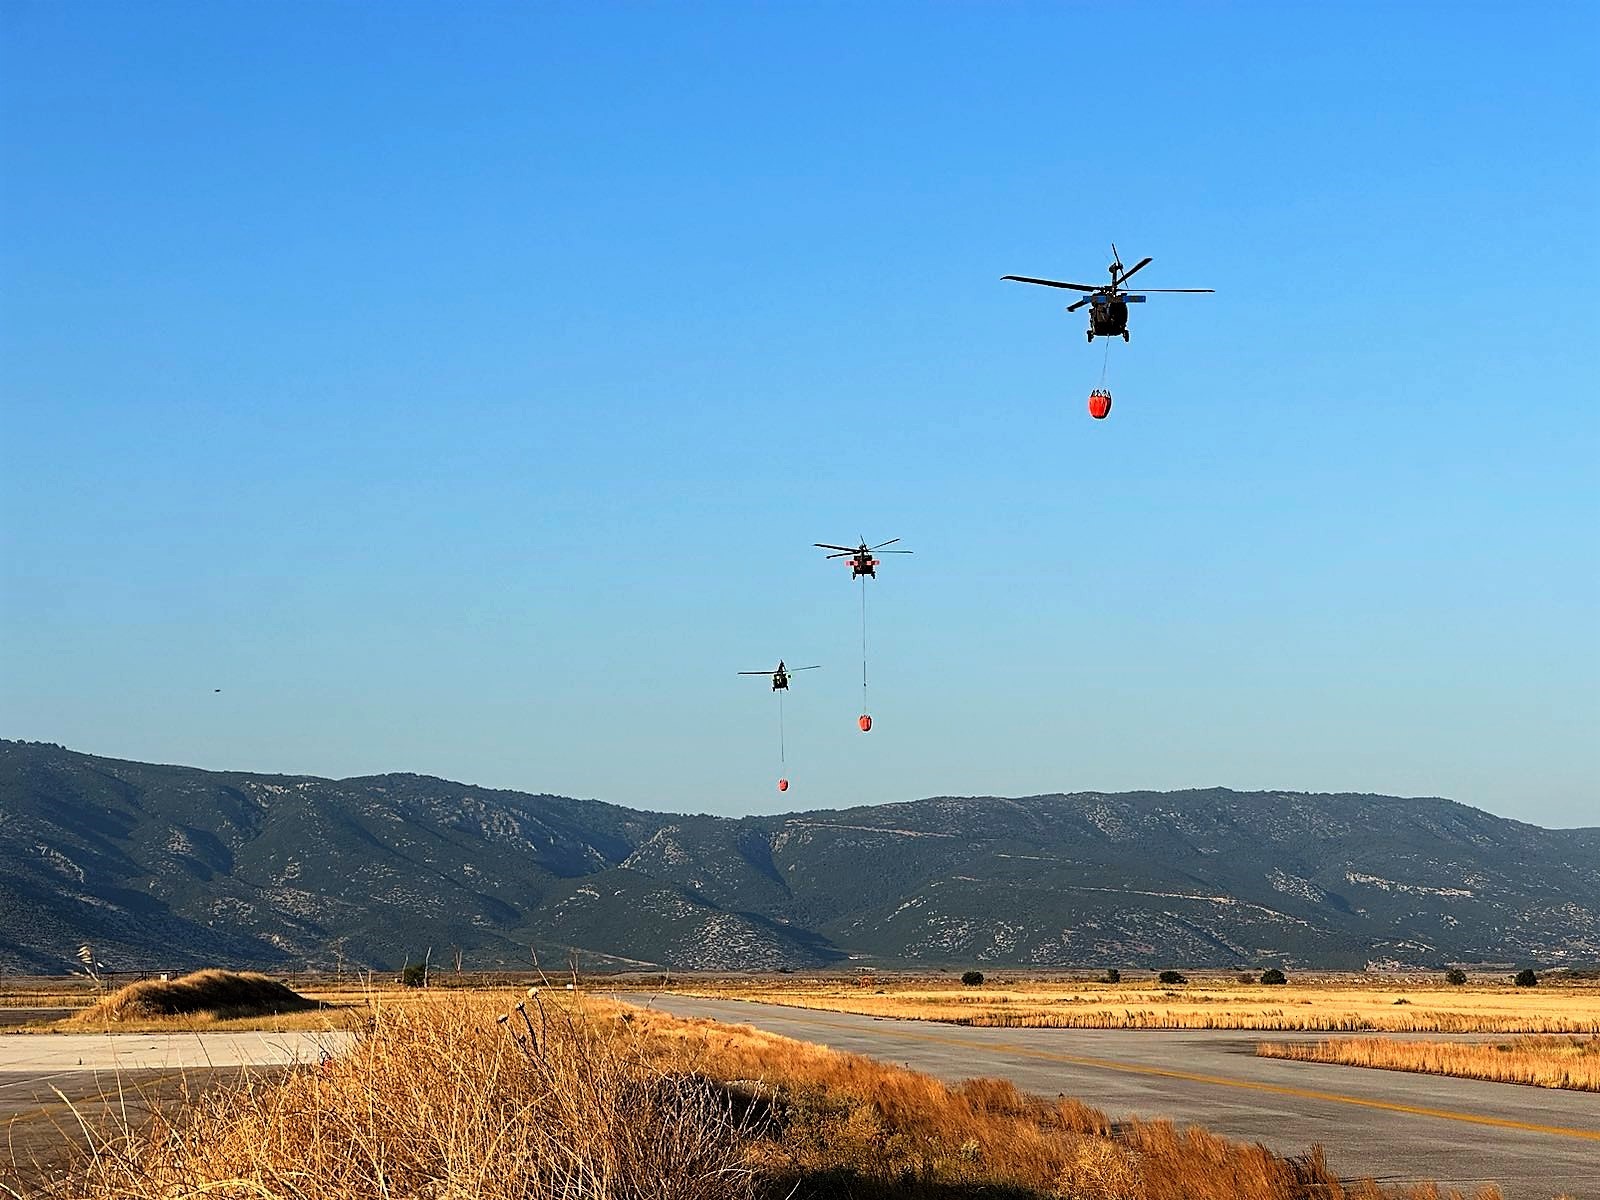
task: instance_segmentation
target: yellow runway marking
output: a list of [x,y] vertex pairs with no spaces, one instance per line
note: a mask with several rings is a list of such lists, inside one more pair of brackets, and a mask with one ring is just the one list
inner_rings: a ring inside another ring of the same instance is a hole
[[[1012,1043],[993,1041],[974,1041],[952,1036],[897,1028],[883,1031],[896,1037],[970,1049],[979,1046],[1022,1056],[1126,1073],[1174,1079],[1350,1105],[1414,1115],[1585,1140],[1600,1141],[1600,1131],[1539,1124],[1503,1118],[1360,1097],[1277,1084],[1236,1079],[1055,1052]],[[858,1027],[806,1017],[792,1017],[785,1015],[782,1019],[821,1028],[858,1032]]]

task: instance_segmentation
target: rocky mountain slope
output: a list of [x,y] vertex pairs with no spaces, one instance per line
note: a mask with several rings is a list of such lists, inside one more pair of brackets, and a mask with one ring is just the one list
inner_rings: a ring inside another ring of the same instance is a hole
[[1373,961],[1432,966],[1453,962],[1573,964],[1600,962],[1600,830],[1544,830],[1440,799],[1207,791],[933,799],[899,804],[738,819],[640,812],[592,801],[487,789],[408,774],[339,780],[226,772],[108,760],[43,744],[0,741],[0,965],[12,970],[63,971],[84,940],[113,968],[360,963],[389,968],[432,947],[437,960],[460,946],[468,966],[529,966],[531,949],[548,956],[576,947],[590,964],[764,969],[838,962],[1067,966],[1361,966]]

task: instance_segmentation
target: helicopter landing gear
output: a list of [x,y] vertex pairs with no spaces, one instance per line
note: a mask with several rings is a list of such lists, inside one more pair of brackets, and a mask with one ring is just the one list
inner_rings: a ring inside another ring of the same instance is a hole
[[1126,344],[1130,339],[1130,333],[1125,329],[1122,333],[1122,337]]
[[1094,339],[1094,334],[1092,330],[1088,330],[1090,331],[1086,331],[1086,337],[1087,341],[1091,343]]

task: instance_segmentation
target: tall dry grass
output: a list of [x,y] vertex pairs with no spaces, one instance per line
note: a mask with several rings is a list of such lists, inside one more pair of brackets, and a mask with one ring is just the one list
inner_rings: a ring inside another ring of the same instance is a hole
[[1336,1039],[1314,1043],[1262,1043],[1256,1048],[1259,1056],[1454,1076],[1574,1090],[1600,1091],[1600,1038],[1524,1037],[1500,1044],[1404,1041],[1382,1038]]
[[93,1137],[71,1170],[41,1192],[52,1200],[145,1200],[204,1196],[235,1200],[454,1200],[787,1200],[801,1196],[861,1200],[949,1200],[981,1194],[1003,1200],[1367,1200],[1396,1196],[1430,1200],[1457,1196],[1428,1186],[1397,1191],[1339,1181],[1315,1148],[1297,1159],[1163,1122],[1111,1122],[1078,1102],[1028,1096],[1002,1080],[977,1080],[953,1087],[909,1070],[744,1028],[692,1021],[600,1001],[506,1012],[503,998],[447,996],[380,1012],[344,1058],[205,1091],[139,1125]]
[[648,1064],[631,1039],[618,1039],[566,1014],[534,1038],[495,1020],[497,1006],[480,998],[440,998],[429,1003],[382,1009],[345,1056],[279,1074],[259,1073],[160,1108],[147,1124],[92,1135],[67,1174],[47,1185],[45,1195],[76,1200],[145,1200],[183,1196],[328,1200],[467,1197],[480,1200],[736,1200],[752,1193],[739,1126],[723,1094],[692,1074],[667,1074]]

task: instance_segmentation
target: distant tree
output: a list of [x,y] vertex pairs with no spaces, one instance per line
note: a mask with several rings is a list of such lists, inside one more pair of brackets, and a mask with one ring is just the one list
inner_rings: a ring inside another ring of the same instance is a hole
[[1282,985],[1287,983],[1287,979],[1284,973],[1278,968],[1267,968],[1260,977],[1260,983],[1267,985]]
[[1237,977],[1239,982],[1244,983],[1252,983],[1256,982],[1256,976],[1249,972],[1240,972]]
[[1187,983],[1186,977],[1178,971],[1169,969],[1161,972],[1158,977],[1159,982],[1170,985],[1183,984]]
[[1121,978],[1120,971],[1115,968],[1111,968],[1106,971],[1104,982],[1111,984],[1116,984],[1121,982]]
[[1452,968],[1446,971],[1445,978],[1446,982],[1452,985],[1461,985],[1466,983],[1468,979],[1466,972],[1459,968]]
[[964,985],[971,986],[978,986],[982,984],[985,978],[982,972],[975,970],[967,970],[961,977],[961,981]]
[[428,965],[425,961],[407,962],[402,969],[400,976],[400,981],[403,986],[416,988],[427,986]]
[[1538,978],[1534,971],[1530,968],[1525,968],[1518,972],[1513,981],[1515,985],[1519,987],[1533,987],[1538,985]]

